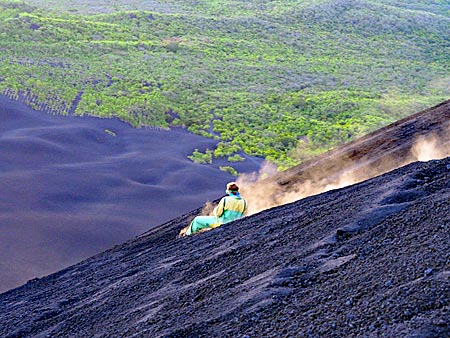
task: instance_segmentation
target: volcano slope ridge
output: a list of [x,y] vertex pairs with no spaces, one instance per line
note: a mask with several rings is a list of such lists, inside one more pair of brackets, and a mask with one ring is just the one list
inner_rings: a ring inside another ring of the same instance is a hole
[[250,216],[198,235],[177,239],[176,234],[199,210],[170,221],[130,241],[52,275],[31,281],[25,285],[0,295],[0,337],[111,337],[436,337],[448,337],[450,333],[449,311],[450,257],[450,158],[426,162],[416,162],[361,183],[313,196]]
[[[450,156],[450,99],[435,106],[419,112],[329,151],[299,165],[252,184],[241,184],[244,188],[243,194],[250,193],[249,204],[252,210],[262,210],[266,208],[294,201],[314,194],[360,182],[382,174],[416,161],[425,161]],[[242,182],[249,181],[244,174]]]

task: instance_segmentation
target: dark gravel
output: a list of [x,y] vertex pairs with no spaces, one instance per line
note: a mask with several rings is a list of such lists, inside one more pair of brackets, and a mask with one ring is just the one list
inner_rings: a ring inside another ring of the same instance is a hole
[[177,233],[195,213],[185,215],[152,230],[135,239],[55,274],[32,281],[21,287],[0,295],[0,336],[5,337],[421,337],[450,337],[449,297],[450,291],[450,158],[423,163],[415,163],[359,184],[308,198],[260,213],[196,236],[176,239]]

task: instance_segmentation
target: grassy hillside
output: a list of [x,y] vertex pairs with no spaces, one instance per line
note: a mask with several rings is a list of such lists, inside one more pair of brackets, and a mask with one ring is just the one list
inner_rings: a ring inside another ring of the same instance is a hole
[[[37,108],[53,113],[118,117],[136,126],[184,126],[193,132],[220,140],[219,146],[203,156],[232,156],[242,150],[249,154],[265,157],[284,168],[445,99],[450,96],[450,7],[443,1],[424,1],[412,5],[405,1],[321,1],[317,0],[303,1],[117,1],[99,0],[93,5],[84,1],[0,1],[0,92]],[[194,153],[193,158],[201,158],[202,154]]]

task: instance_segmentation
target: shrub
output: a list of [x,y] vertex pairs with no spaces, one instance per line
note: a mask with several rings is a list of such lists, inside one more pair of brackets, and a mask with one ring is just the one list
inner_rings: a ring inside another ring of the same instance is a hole
[[223,171],[227,172],[234,176],[238,176],[239,174],[233,167],[229,166],[220,166],[219,169]]
[[204,154],[196,149],[195,150],[192,155],[191,155],[187,157],[193,161],[193,162],[201,164],[211,164],[212,162],[212,151],[208,149],[207,149]]

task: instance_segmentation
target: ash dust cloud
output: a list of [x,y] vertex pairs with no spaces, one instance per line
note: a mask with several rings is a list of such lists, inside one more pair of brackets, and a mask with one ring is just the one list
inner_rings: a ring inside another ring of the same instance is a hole
[[[420,161],[427,161],[435,159],[441,159],[450,155],[450,146],[449,142],[445,143],[444,144],[442,140],[435,136],[429,137],[422,137],[418,138],[412,148],[411,152],[413,157]],[[447,135],[450,131],[450,130],[447,130]]]
[[259,171],[251,174],[243,174],[238,177],[237,183],[240,188],[241,195],[246,199],[248,206],[247,215],[251,215],[260,211],[279,205],[274,197],[278,189],[278,184],[270,179],[274,175],[277,173],[277,167],[273,164],[266,161],[261,167]]
[[242,195],[248,202],[248,216],[266,209],[293,202],[303,198],[331,190],[341,188],[367,180],[406,165],[413,162],[441,159],[450,155],[450,141],[448,137],[450,128],[448,130],[444,133],[445,137],[440,137],[436,134],[417,137],[413,142],[408,152],[403,156],[383,154],[370,154],[363,160],[355,160],[348,157],[341,157],[339,161],[333,158],[325,159],[324,164],[332,161],[332,165],[321,165],[320,159],[311,170],[307,168],[309,176],[305,179],[300,178],[295,184],[280,185],[276,179],[278,173],[275,165],[266,162],[259,172],[239,176],[237,182],[241,190]]
[[215,206],[213,202],[207,201],[204,205],[201,212],[201,215],[213,215],[214,208]]

